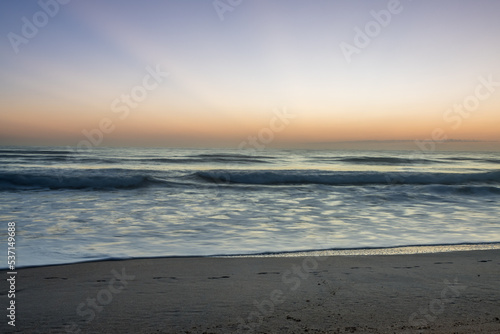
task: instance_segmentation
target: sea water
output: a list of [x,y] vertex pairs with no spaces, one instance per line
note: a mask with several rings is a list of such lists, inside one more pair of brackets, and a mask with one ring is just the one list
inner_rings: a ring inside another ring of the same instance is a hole
[[285,150],[248,151],[224,149],[109,148],[97,148],[81,151],[58,147],[0,147],[0,216],[7,232],[7,222],[16,221],[16,248],[17,266],[44,265],[102,259],[162,256],[196,256],[296,252],[310,250],[341,249],[470,243],[475,244],[500,242],[500,157],[494,152],[429,152],[418,154],[408,151],[371,151]]

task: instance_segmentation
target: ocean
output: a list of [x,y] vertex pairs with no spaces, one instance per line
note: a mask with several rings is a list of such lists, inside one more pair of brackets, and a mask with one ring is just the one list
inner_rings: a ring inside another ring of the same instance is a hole
[[156,148],[96,148],[82,152],[62,147],[5,147],[0,147],[0,216],[7,234],[7,222],[16,221],[16,267],[69,263],[93,260],[169,256],[240,255],[307,251],[312,250],[370,248],[423,245],[500,243],[500,158],[497,152],[428,152],[419,154],[409,151],[285,150],[178,149]]

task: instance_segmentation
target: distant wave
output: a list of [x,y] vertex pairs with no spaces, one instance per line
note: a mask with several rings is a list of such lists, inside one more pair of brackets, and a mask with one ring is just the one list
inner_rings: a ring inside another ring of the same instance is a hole
[[480,158],[462,157],[447,157],[449,158],[444,158],[445,160],[450,161],[455,161],[453,162],[460,161],[465,161],[480,162],[496,164],[500,164],[500,159],[496,159],[492,158],[488,159],[489,158]]
[[160,180],[149,175],[139,174],[108,173],[106,174],[84,173],[80,173],[76,175],[59,175],[56,173],[51,174],[33,173],[24,173],[2,172],[0,175],[0,190],[11,190],[34,189],[46,188],[51,189],[104,189],[123,188],[130,189],[143,187],[154,184],[168,184],[167,181]]
[[261,159],[257,159],[252,157],[238,156],[208,156],[204,157],[198,156],[200,157],[184,158],[154,158],[145,161],[159,162],[168,163],[181,163],[185,164],[194,163],[249,163],[247,164],[256,163],[269,163],[268,161]]
[[16,149],[0,149],[0,153],[3,154],[12,154],[33,155],[48,155],[55,154],[59,155],[72,154],[73,152],[65,150],[36,150]]
[[215,153],[211,154],[204,154],[192,155],[189,157],[198,158],[232,158],[259,159],[274,159],[274,157],[263,156],[259,156],[242,154],[238,154],[220,153]]
[[29,155],[15,153],[17,154],[0,154],[0,159],[14,159],[12,158],[20,159],[24,159],[32,161],[36,161],[40,160],[47,161],[57,161],[68,160],[69,162],[70,156],[58,154],[56,155],[51,155],[45,156],[47,155],[27,154]]
[[0,153],[1,163],[7,164],[18,162],[11,159],[20,159],[31,162],[41,161],[46,162],[88,163],[99,164],[128,163],[132,162],[140,164],[156,163],[175,164],[204,164],[208,163],[261,164],[270,162],[267,157],[256,157],[241,155],[210,155],[208,154],[196,156],[179,158],[161,157],[153,158],[149,157],[133,158],[128,158],[122,157],[118,158],[108,157],[88,157],[84,155],[70,155],[52,154],[48,155],[42,154],[22,154],[18,152],[10,154]]
[[430,189],[431,192],[442,195],[455,194],[467,196],[468,195],[475,196],[490,195],[494,194],[495,195],[500,195],[500,187],[491,186],[483,185],[458,185],[452,186],[436,185],[432,185]]
[[403,165],[420,164],[443,163],[450,163],[445,161],[432,159],[412,159],[408,158],[388,157],[374,157],[370,156],[356,157],[314,157],[313,160],[325,162],[331,161],[334,162],[345,162],[357,164],[378,165]]
[[400,172],[387,173],[383,172],[336,172],[314,171],[289,171],[285,170],[275,171],[219,171],[201,171],[194,173],[200,178],[210,182],[231,183],[262,185],[316,184],[335,185],[367,185],[372,184],[376,185],[391,184],[432,185],[457,185],[473,183],[500,183],[500,171],[477,173],[420,173],[412,172],[408,173]]
[[448,164],[462,161],[467,162],[474,162],[485,163],[500,164],[500,159],[490,159],[466,157],[436,158],[437,159],[423,158],[404,158],[396,157],[374,156],[356,156],[338,157],[319,156],[315,157],[312,157],[311,160],[325,162],[343,162],[355,164],[376,165],[401,165],[424,164]]
[[[0,149],[0,164],[18,164],[24,162],[35,163],[39,161],[49,164],[53,163],[106,164],[131,163],[140,165],[153,164],[239,164],[247,165],[252,164],[270,164],[280,161],[281,157],[271,156],[263,154],[225,153],[205,153],[185,155],[170,155],[164,154],[140,156],[134,155],[129,156],[123,155],[118,156],[105,154],[105,151],[97,151],[91,153],[57,149],[52,150],[44,149]],[[377,166],[399,166],[468,163],[500,164],[500,159],[492,155],[480,157],[466,156],[458,156],[448,157],[440,155],[435,156],[415,157],[402,154],[398,156],[372,155],[358,155],[340,156],[324,154],[315,156],[308,156],[306,160],[326,164],[347,164]]]
[[500,164],[500,159],[484,159],[483,161],[488,163],[499,164]]
[[[399,184],[434,186],[433,192],[444,193],[451,191],[455,193],[471,194],[488,193],[500,194],[500,171],[479,173],[414,173],[354,172],[343,172],[287,170],[259,171],[239,170],[222,170],[198,171],[191,174],[187,174],[182,178],[140,170],[104,169],[92,170],[66,171],[61,175],[54,170],[51,174],[38,172],[0,172],[0,190],[60,189],[87,189],[102,190],[118,188],[123,189],[133,189],[150,186],[171,187],[183,187],[187,186],[204,187],[211,184],[228,185],[234,184],[259,186],[300,185],[314,184],[338,186],[389,185]],[[454,188],[444,187],[440,186],[454,186]]]

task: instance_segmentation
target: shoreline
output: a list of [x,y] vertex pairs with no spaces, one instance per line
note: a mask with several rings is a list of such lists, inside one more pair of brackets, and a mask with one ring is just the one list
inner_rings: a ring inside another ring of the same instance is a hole
[[[122,333],[126,332],[145,333],[317,333],[445,333],[500,332],[500,288],[498,281],[500,270],[500,249],[402,255],[313,256],[287,257],[194,257],[156,258],[90,262],[42,267],[18,268],[16,293],[17,317],[15,329],[2,324],[2,332],[36,333],[43,332]],[[7,301],[7,294],[0,294],[3,306]],[[7,270],[1,270],[5,278]]]
[[487,242],[483,243],[469,243],[447,244],[423,245],[408,245],[400,246],[378,247],[374,247],[339,249],[313,250],[303,251],[277,252],[273,252],[257,254],[243,255],[222,255],[217,257],[291,257],[314,256],[364,256],[387,255],[406,255],[421,254],[438,253],[483,250],[491,250],[500,249],[500,242]]
[[[406,255],[436,253],[500,249],[500,242],[486,242],[484,243],[469,243],[447,244],[421,245],[410,245],[382,247],[348,248],[316,250],[306,250],[275,252],[269,252],[246,254],[234,254],[196,255],[151,256],[139,257],[117,257],[99,258],[74,262],[51,263],[47,264],[21,266],[17,266],[18,269],[22,269],[44,267],[79,264],[107,261],[119,261],[134,260],[157,259],[184,258],[254,258],[277,257],[281,258],[290,257],[325,256],[365,256],[388,255]],[[8,269],[6,267],[0,267],[0,271]]]

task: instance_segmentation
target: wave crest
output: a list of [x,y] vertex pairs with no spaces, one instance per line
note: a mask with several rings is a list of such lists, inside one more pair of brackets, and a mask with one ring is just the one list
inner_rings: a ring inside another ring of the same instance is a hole
[[372,184],[376,185],[393,184],[430,185],[436,184],[447,185],[456,185],[474,183],[500,183],[500,171],[477,173],[416,173],[394,172],[390,173],[380,172],[337,172],[315,171],[289,171],[285,170],[275,171],[201,171],[194,174],[206,181],[221,183],[232,183],[262,185],[312,184],[337,185],[367,185]]
[[163,182],[148,175],[132,174],[126,175],[122,174],[112,175],[96,175],[91,173],[74,175],[68,175],[53,173],[54,174],[32,173],[0,173],[0,190],[44,189],[42,188],[55,189],[109,189],[120,188],[131,189],[143,187],[156,183]]

